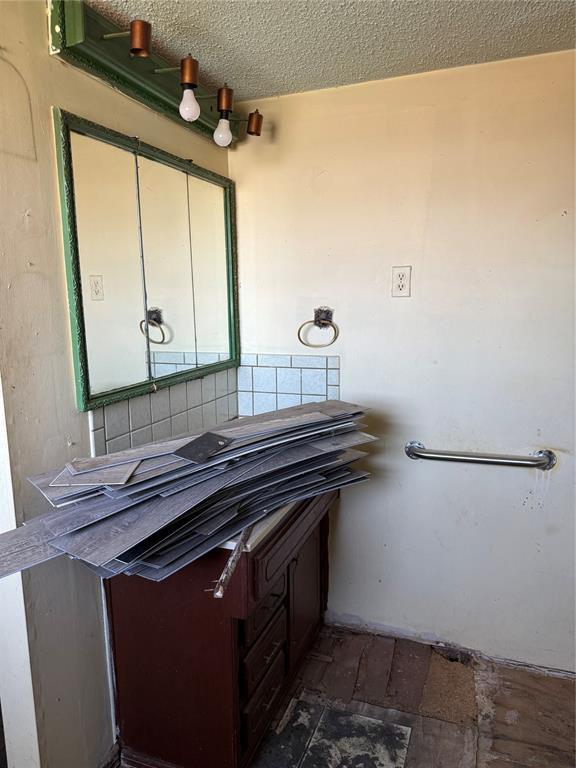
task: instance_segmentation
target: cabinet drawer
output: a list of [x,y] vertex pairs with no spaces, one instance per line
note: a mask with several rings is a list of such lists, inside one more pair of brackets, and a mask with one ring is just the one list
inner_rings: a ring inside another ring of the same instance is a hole
[[283,606],[271,622],[268,628],[247,653],[241,663],[241,678],[244,697],[249,697],[268,668],[272,666],[276,655],[280,649],[285,650],[285,645],[287,638],[287,617],[286,610]]
[[291,559],[313,529],[324,516],[337,498],[337,494],[333,492],[315,498],[299,507],[287,525],[270,544],[264,547],[262,553],[258,550],[254,557],[254,589],[257,598],[266,593],[282,569],[286,568]]
[[264,677],[242,712],[242,722],[246,749],[258,741],[269,722],[274,712],[273,708],[277,701],[281,692],[286,675],[286,658],[284,650],[280,650],[275,657]]
[[270,591],[266,596],[256,607],[252,613],[242,624],[243,636],[242,635],[243,643],[248,648],[259,636],[286,597],[288,580],[285,572],[274,582]]

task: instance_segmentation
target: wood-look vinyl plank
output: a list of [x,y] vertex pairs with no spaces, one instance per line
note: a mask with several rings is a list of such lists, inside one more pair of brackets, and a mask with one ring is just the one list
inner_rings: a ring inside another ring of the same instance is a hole
[[50,486],[55,487],[64,487],[87,486],[93,487],[96,485],[123,485],[128,482],[140,464],[140,459],[132,462],[82,473],[71,473],[67,467],[61,472],[50,482]]
[[59,537],[54,545],[71,555],[85,560],[95,565],[101,565],[124,552],[213,495],[227,485],[236,482],[247,470],[245,465],[240,465],[204,483],[166,498],[158,497],[120,512],[109,519],[100,520],[87,528]]
[[78,503],[56,511],[44,514],[41,518],[54,537],[62,536],[80,530],[134,506],[139,502],[129,498],[113,501],[99,497]]
[[189,552],[165,567],[149,573],[143,570],[138,574],[154,581],[161,581],[205,554],[209,551],[231,539],[245,528],[256,523],[268,514],[267,510],[252,513],[241,519],[223,527],[218,533],[206,538],[205,542],[200,544]]
[[86,496],[93,492],[98,490],[100,486],[96,485],[87,487],[86,485],[82,489],[76,488],[55,488],[50,485],[51,481],[55,479],[60,472],[55,470],[30,477],[28,481],[50,502],[52,506],[56,506],[60,501],[68,499],[81,498]]
[[54,547],[48,542],[43,542],[5,552],[0,557],[0,578],[14,574],[26,568],[37,565],[62,555],[63,553]]
[[66,464],[71,473],[82,473],[132,462],[138,459],[142,460],[155,458],[172,454],[199,435],[184,437],[161,442],[153,443],[98,457],[76,458]]

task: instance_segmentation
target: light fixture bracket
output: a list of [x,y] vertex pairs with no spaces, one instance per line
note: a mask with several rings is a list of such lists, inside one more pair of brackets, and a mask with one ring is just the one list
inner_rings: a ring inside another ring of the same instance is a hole
[[[182,127],[212,140],[212,136],[219,119],[215,95],[199,84],[195,92],[196,98],[207,100],[200,117],[194,122],[184,122],[179,113],[179,106],[182,96],[182,87],[180,83],[180,67],[173,68],[172,63],[152,51],[147,58],[131,57],[125,36],[103,39],[104,35],[126,32],[90,7],[82,0],[52,0],[48,3],[50,36],[49,45],[49,54],[56,56],[106,82],[127,95],[172,120]],[[174,69],[161,77],[154,71],[159,69]],[[238,137],[238,124],[230,124],[234,138]]]

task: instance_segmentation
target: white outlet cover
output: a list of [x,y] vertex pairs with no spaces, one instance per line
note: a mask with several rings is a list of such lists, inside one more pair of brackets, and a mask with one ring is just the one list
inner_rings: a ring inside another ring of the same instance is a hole
[[103,275],[90,275],[89,278],[90,292],[90,296],[92,301],[104,301],[103,282]]
[[403,266],[392,266],[392,289],[391,293],[392,297],[411,297],[411,275],[412,267],[407,265]]

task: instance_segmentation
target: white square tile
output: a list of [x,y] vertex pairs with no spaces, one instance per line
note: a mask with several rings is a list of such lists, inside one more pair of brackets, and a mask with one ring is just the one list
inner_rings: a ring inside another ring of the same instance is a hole
[[187,414],[188,418],[188,432],[191,434],[200,434],[203,430],[203,421],[202,406],[198,406],[188,410]]
[[159,422],[170,417],[170,410],[169,393],[168,388],[164,388],[150,395],[152,422]]
[[171,428],[172,436],[175,437],[186,434],[188,431],[188,421],[187,412],[183,412],[178,414],[171,417]]
[[302,394],[326,395],[326,370],[308,369],[302,369]]
[[92,457],[97,456],[101,456],[106,454],[106,449],[105,432],[104,428],[101,428],[90,432],[90,448]]
[[106,453],[110,454],[116,452],[125,450],[130,448],[130,438],[129,433],[115,438],[106,442]]
[[202,398],[201,379],[194,379],[186,382],[187,394],[187,408],[190,409],[202,404]]
[[155,363],[155,377],[160,378],[164,376],[170,375],[177,372],[177,368],[176,364]]
[[239,391],[252,391],[253,387],[252,370],[254,370],[250,367],[241,366],[243,367],[238,368],[238,377],[237,382]]
[[328,385],[339,386],[340,382],[340,373],[339,369],[329,369],[327,372],[327,381]]
[[197,352],[197,362],[199,366],[204,365],[210,364],[218,362],[219,358],[217,353],[213,353]]
[[253,386],[254,392],[261,392],[276,393],[276,368],[264,367],[253,368]]
[[326,357],[322,356],[306,355],[296,356],[292,355],[292,367],[311,368],[326,368]]
[[340,398],[340,388],[337,386],[328,386],[327,391],[328,389],[327,395],[328,399],[335,400],[339,400]]
[[279,368],[277,371],[277,391],[280,393],[301,393],[301,370],[297,368]]
[[276,394],[254,392],[254,415],[276,410]]
[[294,394],[280,394],[280,392],[277,396],[277,408],[279,409],[291,407],[296,406],[301,404],[301,399],[300,395]]
[[210,374],[201,380],[202,384],[202,402],[206,403],[214,400],[216,396],[216,382],[214,374]]
[[302,404],[317,402],[322,402],[326,400],[326,396],[310,395],[303,395],[302,398]]
[[228,380],[228,393],[236,392],[238,389],[238,368],[231,368],[227,370]]
[[224,370],[216,373],[215,375],[216,387],[216,398],[220,398],[228,394],[228,371]]
[[328,356],[327,359],[327,364],[328,368],[335,369],[339,369],[340,367],[340,357],[338,356]]
[[253,415],[253,399],[252,392],[246,392],[238,391],[238,416],[249,416]]
[[228,403],[229,419],[233,419],[237,418],[238,414],[238,392],[234,392],[228,395]]
[[137,447],[152,442],[152,429],[151,425],[131,431],[131,447]]
[[229,420],[228,405],[228,396],[226,395],[216,399],[216,418],[217,424],[221,424]]
[[171,416],[185,412],[187,409],[187,395],[186,382],[182,382],[169,387],[170,407],[170,412]]
[[258,354],[258,366],[263,367],[269,366],[270,367],[291,367],[291,355],[267,354]]
[[124,434],[128,433],[130,428],[128,400],[124,400],[104,407],[104,416],[106,435],[107,441]]
[[133,431],[149,425],[151,424],[151,414],[150,395],[146,394],[135,398],[129,398],[130,429]]
[[169,439],[172,435],[171,428],[171,421],[169,417],[152,425],[153,440],[156,441],[165,439]]
[[257,354],[249,354],[243,353],[240,358],[241,366],[257,366]]
[[216,426],[217,422],[216,415],[216,404],[214,400],[208,403],[204,403],[202,407],[203,411],[203,427],[204,431],[208,431],[212,429]]

